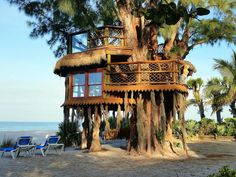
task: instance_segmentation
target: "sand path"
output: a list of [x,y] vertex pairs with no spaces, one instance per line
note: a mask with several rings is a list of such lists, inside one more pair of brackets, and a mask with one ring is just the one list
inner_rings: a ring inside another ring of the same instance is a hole
[[141,156],[127,156],[127,152],[119,148],[115,148],[110,145],[102,145],[107,151],[92,153],[88,153],[79,151],[66,150],[62,155],[58,156],[54,154],[50,154],[46,157],[41,157],[40,155],[36,155],[36,157],[29,158],[25,157],[20,157],[13,161],[10,157],[5,157],[0,159],[0,177],[24,177],[22,176],[30,177],[97,177],[134,176],[138,176],[177,177],[189,177],[193,176],[200,177],[204,177],[211,173],[217,171],[222,165],[229,165],[236,169],[236,142],[228,141],[195,141],[188,143],[190,149],[195,152],[206,157],[200,159],[192,158],[180,160],[171,160],[145,157]]

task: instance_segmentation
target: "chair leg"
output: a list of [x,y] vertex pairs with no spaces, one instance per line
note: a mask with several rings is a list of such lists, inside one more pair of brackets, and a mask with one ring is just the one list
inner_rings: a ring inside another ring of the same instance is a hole
[[2,158],[3,157],[5,152],[3,150],[1,157]]
[[49,150],[50,146],[48,146],[45,151],[45,156],[46,156]]
[[62,145],[61,149],[60,154],[62,154],[64,147],[64,145]]
[[42,156],[46,156],[46,155],[43,148],[39,149],[41,150]]
[[15,159],[14,152],[15,151],[10,151],[12,158],[13,159]]

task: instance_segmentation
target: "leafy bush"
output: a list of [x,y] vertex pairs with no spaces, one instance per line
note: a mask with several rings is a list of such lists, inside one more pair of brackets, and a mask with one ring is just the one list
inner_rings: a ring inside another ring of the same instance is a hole
[[179,137],[181,133],[180,126],[179,125],[179,121],[174,121],[173,124],[173,134],[177,137]]
[[109,117],[108,122],[109,120],[110,127],[111,129],[115,129],[116,127],[116,118],[114,117]]
[[224,120],[226,128],[226,134],[229,136],[235,136],[236,134],[236,118],[225,118]]
[[236,177],[236,170],[234,169],[232,169],[228,166],[223,166],[218,172],[210,175],[207,177]]
[[206,118],[203,118],[200,122],[199,121],[200,125],[199,133],[203,135],[208,135],[212,134],[212,135],[216,134],[216,124],[214,120]]
[[1,143],[0,145],[0,149],[1,148],[13,147],[15,143],[12,139],[8,138],[4,138]]
[[121,126],[120,130],[118,134],[118,138],[123,139],[123,138],[128,139],[129,139],[130,135],[130,127],[129,120],[127,119],[122,119],[121,122]]
[[185,125],[187,134],[190,136],[193,136],[199,133],[200,124],[196,121],[194,120],[187,120]]
[[81,144],[82,133],[78,131],[78,124],[75,122],[69,122],[66,124],[63,122],[59,124],[59,132],[56,133],[61,137],[61,142],[62,142],[67,146],[77,145],[77,146]]
[[226,136],[227,135],[226,128],[226,124],[224,123],[222,124],[217,124],[216,127],[216,134],[219,136]]

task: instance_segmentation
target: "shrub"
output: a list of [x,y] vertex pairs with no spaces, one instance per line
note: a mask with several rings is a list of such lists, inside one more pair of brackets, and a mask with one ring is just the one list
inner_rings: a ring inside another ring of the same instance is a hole
[[200,134],[205,135],[216,134],[216,124],[214,120],[206,118],[204,118],[198,123],[200,123],[200,127],[199,132]]
[[220,124],[217,124],[216,127],[216,134],[219,136],[226,136],[227,135],[226,124],[224,123]]
[[121,126],[120,130],[118,134],[118,138],[121,139],[126,138],[124,139],[129,139],[130,135],[130,129],[129,120],[127,119],[122,119],[121,122]]
[[179,121],[174,121],[173,124],[173,134],[177,137],[179,137],[181,133],[180,126],[179,125]]
[[115,129],[116,127],[116,118],[114,117],[109,117],[108,121],[110,125],[111,130],[112,129]]
[[236,177],[236,170],[234,169],[232,169],[228,166],[223,166],[223,167],[219,169],[219,171],[208,176],[209,177]]
[[82,133],[78,131],[78,126],[76,122],[68,122],[67,125],[63,122],[59,124],[59,132],[56,133],[61,137],[61,142],[62,142],[67,146],[77,145],[77,146],[81,144]]
[[187,120],[185,125],[186,127],[186,131],[189,136],[193,136],[199,133],[199,123],[197,121],[193,120]]
[[235,136],[236,134],[236,118],[226,118],[224,119],[226,126],[225,124],[226,128],[226,134],[229,136]]
[[4,138],[1,143],[0,145],[0,149],[1,148],[13,147],[15,143],[14,142],[12,139],[8,138]]

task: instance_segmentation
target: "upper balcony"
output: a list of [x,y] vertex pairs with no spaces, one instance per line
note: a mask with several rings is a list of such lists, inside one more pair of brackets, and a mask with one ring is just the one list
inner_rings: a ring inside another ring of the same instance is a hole
[[106,75],[104,91],[127,91],[132,90],[136,91],[151,90],[179,90],[187,93],[187,88],[185,84],[185,79],[195,71],[194,66],[190,62],[177,60],[157,60],[153,61],[149,61],[129,62],[120,62],[108,63]]
[[125,38],[122,26],[105,26],[103,27],[97,28],[96,30],[92,31],[84,31],[73,33],[69,35],[68,44],[68,53],[73,53],[84,52],[88,50],[104,47],[109,46],[126,46]]

